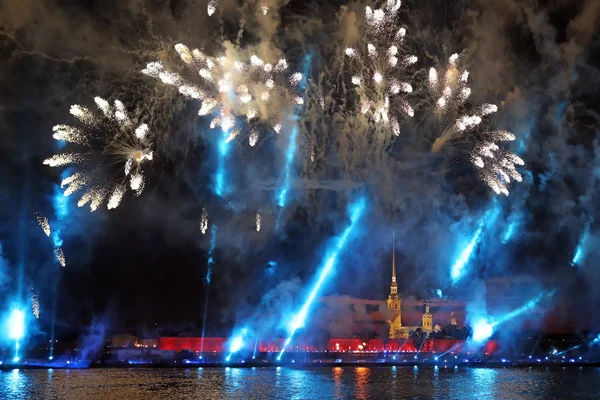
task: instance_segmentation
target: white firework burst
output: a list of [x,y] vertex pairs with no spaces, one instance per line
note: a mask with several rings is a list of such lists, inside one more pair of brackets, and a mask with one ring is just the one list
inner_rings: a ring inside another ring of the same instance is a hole
[[[263,60],[256,55],[252,55],[247,60],[235,49],[230,48],[224,54],[215,57],[207,55],[197,49],[191,50],[183,44],[176,44],[175,49],[186,68],[184,75],[168,71],[162,62],[151,62],[141,72],[155,78],[166,84],[177,87],[181,94],[201,101],[199,115],[204,116],[212,114],[211,128],[220,127],[225,132],[229,132],[237,125],[237,119],[243,116],[249,122],[253,124],[264,122],[271,124],[273,120],[277,120],[283,103],[291,107],[302,104],[302,99],[292,94],[293,89],[304,77],[298,72],[288,75],[288,62],[283,58],[272,64]],[[228,141],[233,140],[240,132],[230,132]]]
[[413,90],[410,81],[414,73],[411,65],[417,62],[417,57],[408,53],[405,43],[406,29],[396,24],[396,18],[401,2],[390,0],[384,8],[378,9],[366,7],[365,16],[364,38],[356,48],[352,47],[345,48],[345,55],[351,59],[354,73],[351,80],[355,87],[360,99],[361,113],[370,116],[375,123],[382,123],[389,127],[395,134],[399,134],[399,125],[401,121],[414,115],[414,111],[408,100],[408,96]]
[[83,106],[75,105],[71,107],[71,114],[81,122],[83,126],[56,125],[53,129],[55,139],[66,142],[84,149],[80,152],[69,152],[55,155],[45,160],[43,164],[55,167],[81,163],[85,167],[62,180],[61,185],[64,189],[63,195],[68,196],[86,188],[78,203],[79,208],[89,202],[91,211],[95,211],[110,193],[108,208],[112,209],[118,207],[126,189],[125,182],[129,182],[131,188],[138,197],[145,187],[143,169],[153,158],[152,138],[148,126],[143,123],[135,125],[122,102],[115,100],[113,105],[99,97],[93,98],[99,111],[93,111]]
[[432,146],[432,151],[439,152],[450,142],[459,141],[469,143],[472,148],[469,158],[480,177],[495,193],[509,195],[508,185],[511,179],[518,182],[522,181],[522,177],[517,170],[517,166],[523,166],[524,162],[517,156],[501,147],[503,142],[515,141],[516,137],[513,133],[503,130],[485,130],[484,126],[488,116],[498,111],[498,107],[493,104],[485,104],[481,106],[473,106],[467,101],[472,90],[467,86],[469,71],[459,69],[460,56],[456,53],[451,55],[445,72],[431,68],[429,72],[429,88],[435,109],[437,134]]

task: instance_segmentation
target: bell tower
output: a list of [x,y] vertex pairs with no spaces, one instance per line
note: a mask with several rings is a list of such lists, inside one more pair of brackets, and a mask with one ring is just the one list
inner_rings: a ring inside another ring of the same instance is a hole
[[389,331],[389,335],[390,339],[399,338],[402,336],[401,311],[401,300],[398,295],[396,278],[395,257],[395,231],[393,234],[393,242],[392,247],[393,247],[392,270],[392,280],[390,288],[390,293],[387,300],[388,311],[391,318],[388,322],[390,326]]
[[422,327],[425,332],[429,333],[433,330],[432,319],[433,321],[433,316],[430,312],[428,303],[424,301],[424,307],[425,311],[423,315],[422,316]]

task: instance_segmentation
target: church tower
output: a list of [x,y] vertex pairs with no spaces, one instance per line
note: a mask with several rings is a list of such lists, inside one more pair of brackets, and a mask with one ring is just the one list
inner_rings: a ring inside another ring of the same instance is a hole
[[390,293],[387,300],[387,305],[389,313],[392,319],[388,321],[390,325],[389,334],[390,339],[398,338],[402,337],[401,310],[401,300],[398,295],[395,264],[395,231],[393,234],[393,248],[392,271],[392,280],[390,288]]
[[454,310],[451,311],[450,320],[450,325],[452,325],[456,326],[457,324],[456,319],[454,315]]
[[432,320],[433,322],[433,316],[430,312],[428,303],[424,301],[424,306],[425,310],[424,314],[422,316],[422,327],[424,332],[430,333],[433,329]]

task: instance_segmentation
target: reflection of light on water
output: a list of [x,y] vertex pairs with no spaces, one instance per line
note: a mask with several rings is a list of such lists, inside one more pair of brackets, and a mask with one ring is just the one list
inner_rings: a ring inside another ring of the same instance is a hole
[[477,368],[471,369],[472,373],[471,386],[471,393],[474,398],[489,399],[496,398],[496,379],[498,374],[498,370],[491,368]]
[[310,371],[302,370],[287,370],[286,379],[289,383],[289,388],[291,389],[291,393],[286,397],[289,399],[299,399],[297,400],[305,399],[307,394],[307,388],[310,388],[314,378]]
[[334,394],[335,394],[334,398],[342,398],[343,389],[342,380],[341,380],[343,372],[343,368],[339,367],[334,367],[333,370],[334,388],[335,386]]
[[9,398],[28,398],[27,393],[27,386],[28,380],[26,375],[18,369],[14,369],[8,378]]
[[368,391],[369,377],[371,372],[369,368],[363,367],[357,367],[355,370],[356,379],[355,390],[355,398],[364,399],[368,397]]
[[244,389],[246,386],[242,386],[244,383],[243,372],[241,368],[231,368],[227,367],[225,375],[225,387],[227,388],[226,397],[229,398],[236,398],[242,394]]

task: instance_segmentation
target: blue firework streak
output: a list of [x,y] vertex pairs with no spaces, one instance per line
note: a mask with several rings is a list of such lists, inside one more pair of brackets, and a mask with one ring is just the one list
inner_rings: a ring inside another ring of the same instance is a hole
[[215,180],[214,189],[216,196],[222,197],[224,193],[224,189],[226,176],[225,164],[227,156],[228,156],[229,144],[227,140],[229,133],[230,129],[223,129],[218,143],[218,153],[217,170],[215,176]]
[[497,201],[494,201],[491,209],[485,213],[479,222],[477,229],[471,238],[463,248],[459,254],[459,255],[451,267],[451,278],[453,283],[455,284],[465,275],[467,266],[471,259],[473,254],[481,240],[483,234],[486,228],[494,223],[500,213],[500,207]]
[[573,257],[571,264],[573,266],[581,266],[584,261],[587,250],[587,243],[589,235],[591,224],[591,219],[586,223],[584,231],[580,238]]
[[476,343],[480,343],[491,337],[496,327],[504,323],[514,319],[522,315],[526,312],[531,312],[544,298],[553,296],[556,290],[553,290],[548,292],[544,292],[529,301],[520,307],[512,311],[497,317],[498,318],[481,317],[476,320],[473,325],[473,333],[472,340]]
[[[294,116],[294,122],[286,152],[286,162],[284,170],[284,178],[283,185],[277,196],[277,205],[283,209],[287,203],[287,197],[289,189],[291,176],[291,172],[295,156],[297,145],[297,137],[299,129],[297,123],[300,114],[300,110],[297,110]],[[302,73],[302,79],[299,83],[298,88],[302,91],[306,88],[307,76],[309,72],[312,54],[307,54],[304,58]],[[281,211],[280,209],[278,220],[281,215]]]
[[366,207],[366,202],[365,198],[361,198],[350,207],[350,224],[333,244],[327,255],[326,260],[318,275],[318,279],[312,288],[307,299],[299,312],[295,315],[289,328],[289,334],[277,359],[280,360],[286,348],[290,343],[296,331],[303,326],[313,303],[322,286],[332,271],[341,252],[344,248],[350,235],[352,234]]

